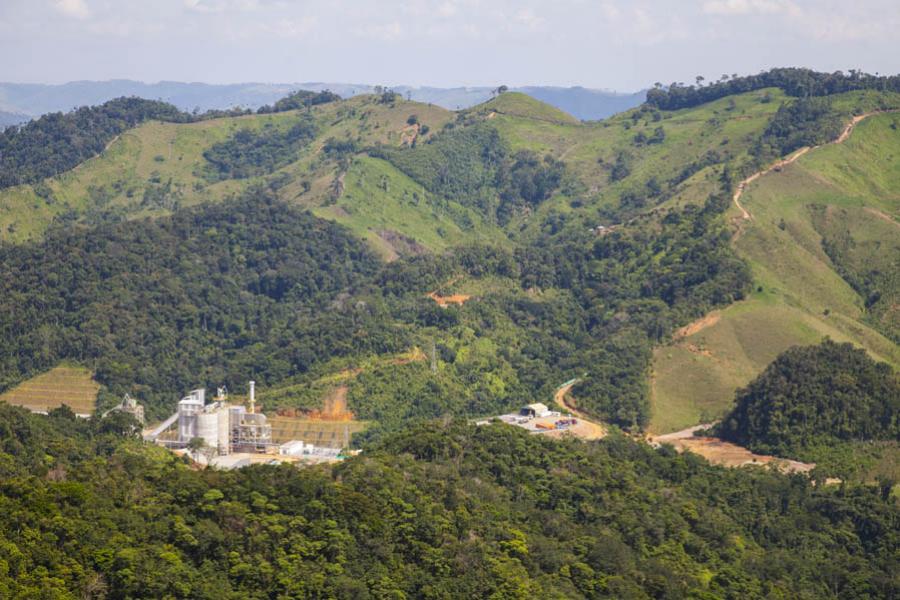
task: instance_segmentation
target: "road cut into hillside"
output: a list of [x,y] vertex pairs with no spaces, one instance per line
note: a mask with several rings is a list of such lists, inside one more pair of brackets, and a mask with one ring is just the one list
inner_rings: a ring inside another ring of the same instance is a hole
[[[571,404],[567,399],[567,395],[571,389],[581,380],[574,379],[565,383],[557,389],[554,395],[554,403],[562,409],[577,417],[578,423],[574,426],[566,430],[574,435],[583,439],[601,439],[607,435],[607,429],[601,424],[594,422],[586,415]],[[551,432],[551,435],[560,434],[563,432]]]
[[755,454],[746,448],[720,439],[715,437],[695,436],[695,432],[712,427],[715,423],[708,423],[694,426],[680,431],[657,436],[650,436],[649,440],[652,445],[670,444],[680,452],[688,450],[706,458],[710,463],[730,467],[737,467],[751,465],[758,465],[769,466],[786,473],[807,473],[817,466],[813,463],[808,463],[766,455]]
[[785,158],[777,161],[768,167],[756,172],[739,182],[733,195],[733,202],[741,213],[741,219],[747,221],[752,219],[752,215],[740,202],[741,197],[751,183],[763,176],[775,171],[780,171],[785,167],[795,162],[809,151],[828,144],[841,144],[847,140],[858,123],[871,116],[887,113],[898,112],[896,109],[884,110],[872,111],[855,116],[850,120],[836,139],[828,143],[817,146],[803,146]]

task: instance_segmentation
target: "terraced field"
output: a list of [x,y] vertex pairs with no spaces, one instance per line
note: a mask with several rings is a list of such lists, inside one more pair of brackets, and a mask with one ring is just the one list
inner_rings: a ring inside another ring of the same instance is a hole
[[66,404],[78,415],[89,416],[93,414],[99,386],[92,378],[92,373],[86,369],[75,367],[58,366],[50,371],[28,380],[0,396],[0,401],[26,408],[34,412],[45,413]]
[[354,434],[365,430],[368,426],[368,422],[351,420],[335,421],[279,416],[268,417],[268,422],[272,427],[272,438],[275,443],[281,444],[293,440],[297,440],[323,447],[336,448],[346,447]]

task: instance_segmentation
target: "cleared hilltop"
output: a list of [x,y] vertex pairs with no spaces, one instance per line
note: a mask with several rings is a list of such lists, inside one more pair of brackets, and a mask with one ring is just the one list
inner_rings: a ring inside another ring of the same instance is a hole
[[[239,107],[254,109],[272,103],[297,90],[323,91],[330,90],[344,97],[377,93],[374,85],[320,82],[208,84],[203,83],[169,82],[146,83],[128,80],[80,81],[56,85],[0,83],[0,112],[0,127],[23,122],[49,112],[69,111],[74,107],[101,104],[116,97],[135,96],[168,102],[185,111],[224,110]],[[621,93],[578,87],[527,86],[513,89],[533,96],[584,120],[594,120],[604,118],[640,104],[644,100],[645,92]],[[434,104],[449,109],[464,109],[488,100],[494,93],[494,89],[486,86],[444,88],[439,87],[398,85],[392,88],[404,97],[420,102]]]

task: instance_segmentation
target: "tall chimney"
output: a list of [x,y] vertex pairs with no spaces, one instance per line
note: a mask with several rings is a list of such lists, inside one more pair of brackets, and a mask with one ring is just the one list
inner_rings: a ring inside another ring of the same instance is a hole
[[249,381],[249,412],[254,414],[255,410],[255,381]]

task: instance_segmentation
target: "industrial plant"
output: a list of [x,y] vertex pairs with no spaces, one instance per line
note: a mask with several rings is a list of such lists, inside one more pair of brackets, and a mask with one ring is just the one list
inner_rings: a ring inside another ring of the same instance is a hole
[[191,391],[178,402],[176,412],[157,426],[144,432],[144,438],[176,451],[189,451],[198,460],[203,459],[208,464],[224,468],[234,468],[257,462],[281,462],[287,460],[306,459],[317,461],[338,459],[342,449],[321,447],[298,440],[291,440],[280,444],[273,440],[272,427],[267,421],[266,415],[257,411],[255,396],[255,382],[250,380],[247,406],[241,403],[229,403],[226,388],[218,388],[216,396],[211,402],[206,403],[206,390],[202,388]]

